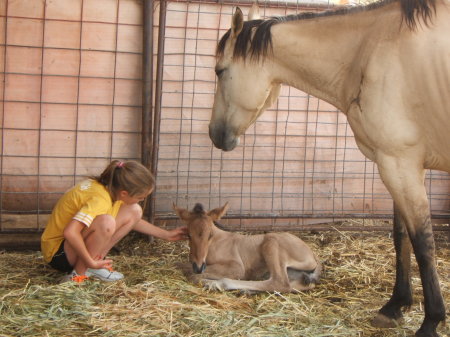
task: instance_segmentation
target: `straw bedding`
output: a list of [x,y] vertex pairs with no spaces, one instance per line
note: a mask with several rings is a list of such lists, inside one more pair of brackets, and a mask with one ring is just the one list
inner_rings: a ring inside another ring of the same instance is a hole
[[[308,337],[331,336],[409,336],[419,327],[423,317],[421,286],[415,262],[413,274],[414,306],[406,313],[402,327],[384,330],[376,329],[370,326],[370,321],[376,312],[388,299],[394,282],[394,251],[390,233],[370,233],[342,232],[334,231],[299,234],[317,253],[324,263],[325,270],[321,283],[312,291],[296,294],[273,294],[243,295],[236,292],[212,292],[187,282],[175,266],[177,262],[188,260],[188,247],[186,242],[171,243],[155,240],[152,244],[142,237],[130,235],[119,244],[120,253],[113,256],[115,268],[126,275],[126,280],[114,283],[90,281],[84,284],[58,284],[57,279],[62,275],[45,266],[39,252],[0,252],[0,336],[286,336],[303,336]],[[443,294],[448,307],[450,296],[450,243],[445,235],[437,235],[437,262]],[[440,326],[438,331],[443,336],[450,335],[448,326]]]

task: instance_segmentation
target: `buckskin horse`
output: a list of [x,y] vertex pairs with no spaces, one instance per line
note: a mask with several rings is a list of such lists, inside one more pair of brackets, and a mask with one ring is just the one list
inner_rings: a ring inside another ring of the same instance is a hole
[[250,21],[244,22],[242,12],[238,7],[232,17],[231,27],[218,43],[216,54],[217,85],[209,129],[210,138],[216,147],[225,151],[233,150],[238,144],[239,138],[256,119],[277,99],[281,84],[286,84],[313,95],[333,105],[345,114],[354,134],[357,145],[363,154],[377,165],[381,178],[394,200],[394,228],[393,233],[396,256],[396,279],[391,298],[379,311],[372,324],[379,327],[394,327],[402,317],[402,309],[412,305],[410,265],[411,250],[414,252],[419,268],[423,291],[425,317],[415,336],[438,336],[436,329],[439,323],[445,320],[445,308],[435,263],[435,248],[428,201],[424,181],[426,169],[450,171],[450,0],[388,0],[364,6],[332,10],[320,13],[306,13],[262,20],[249,17]]
[[264,291],[281,293],[303,291],[312,289],[318,281],[322,270],[322,265],[309,246],[298,237],[289,233],[271,233],[251,235],[245,235],[225,231],[217,227],[214,223],[222,217],[228,208],[228,204],[206,212],[201,204],[196,204],[192,212],[186,209],[180,208],[174,205],[174,209],[180,218],[187,224],[190,250],[190,259],[193,264],[180,264],[179,266],[190,281],[202,284],[210,289],[229,290],[240,290],[247,293],[260,292]]

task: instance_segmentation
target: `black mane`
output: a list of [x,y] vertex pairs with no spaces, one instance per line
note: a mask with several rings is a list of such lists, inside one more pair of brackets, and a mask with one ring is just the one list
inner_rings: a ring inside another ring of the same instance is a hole
[[[236,40],[233,57],[245,59],[248,55],[252,60],[258,61],[260,57],[265,57],[272,48],[271,27],[276,24],[283,22],[346,14],[376,9],[388,4],[399,1],[401,6],[403,18],[410,29],[413,30],[417,27],[417,21],[421,18],[427,26],[431,22],[432,17],[436,10],[436,0],[382,0],[363,6],[343,7],[321,12],[305,12],[298,14],[281,17],[275,17],[265,20],[253,20],[245,22],[241,31]],[[230,30],[228,30],[221,39],[218,44],[216,52],[217,57],[223,56],[225,45],[230,36]]]

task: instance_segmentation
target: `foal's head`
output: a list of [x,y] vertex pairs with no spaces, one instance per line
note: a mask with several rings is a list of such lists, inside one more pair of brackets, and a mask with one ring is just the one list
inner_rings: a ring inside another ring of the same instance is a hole
[[213,223],[224,215],[228,207],[228,202],[223,207],[217,208],[206,212],[201,204],[196,204],[192,211],[189,211],[185,209],[179,208],[174,204],[174,208],[178,216],[187,224],[188,230],[190,250],[190,259],[192,263],[194,272],[200,274],[206,269],[206,259],[209,247],[213,237]]

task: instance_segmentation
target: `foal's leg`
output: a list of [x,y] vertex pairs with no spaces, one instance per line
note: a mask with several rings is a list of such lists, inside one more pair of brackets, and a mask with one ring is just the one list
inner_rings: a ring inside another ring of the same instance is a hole
[[210,281],[218,280],[224,278],[237,279],[241,279],[245,277],[245,270],[242,264],[238,262],[234,261],[228,261],[222,263],[208,264],[204,273],[198,274],[194,273],[191,265],[189,272],[184,272],[189,281],[195,283],[201,283],[206,286],[213,288]]
[[394,321],[398,321],[402,316],[402,307],[409,308],[412,303],[411,280],[410,272],[411,252],[411,246],[410,241],[403,218],[400,213],[394,202],[394,222],[393,237],[396,254],[396,279],[391,299],[380,309],[379,313],[372,322],[372,325],[379,327],[394,327],[398,324]]
[[420,168],[420,165],[406,157],[402,158],[384,157],[379,157],[378,165],[380,174],[386,186],[390,192],[405,222],[419,268],[422,284],[424,299],[425,318],[420,328],[416,333],[416,336],[437,337],[436,328],[439,323],[445,320],[445,309],[437,274],[435,260],[435,248],[427,196],[424,184],[424,180],[425,170]]

